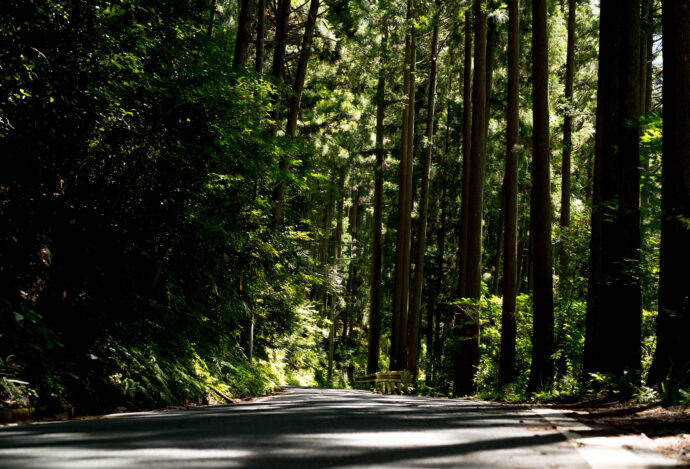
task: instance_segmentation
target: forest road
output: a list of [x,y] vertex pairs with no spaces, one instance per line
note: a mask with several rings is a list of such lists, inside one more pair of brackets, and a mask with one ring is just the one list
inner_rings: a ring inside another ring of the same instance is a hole
[[[591,447],[585,429],[572,427],[574,421],[560,419],[558,414],[521,407],[483,402],[402,396],[383,396],[364,391],[290,387],[285,393],[270,398],[234,405],[112,415],[96,420],[51,422],[0,428],[0,468],[116,468],[135,467],[158,468],[264,468],[441,467],[531,468],[670,467],[674,462],[655,452],[642,449],[599,446]],[[592,433],[591,440],[600,440]]]

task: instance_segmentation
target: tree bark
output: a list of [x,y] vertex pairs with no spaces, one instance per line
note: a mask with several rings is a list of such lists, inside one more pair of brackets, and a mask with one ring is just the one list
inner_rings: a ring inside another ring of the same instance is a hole
[[418,209],[419,214],[415,266],[410,317],[409,321],[407,369],[416,376],[418,357],[418,341],[419,331],[418,324],[420,317],[422,289],[424,278],[424,271],[429,194],[429,184],[434,135],[434,125],[436,90],[437,72],[437,56],[439,27],[437,22],[433,29],[431,51],[431,66],[429,78],[428,103],[427,109],[426,132],[427,139],[422,163],[420,200]]
[[458,257],[459,263],[458,273],[459,277],[458,288],[458,297],[465,297],[466,284],[467,248],[469,214],[469,195],[471,159],[472,103],[471,99],[472,87],[472,19],[471,12],[468,8],[465,12],[464,64],[463,81],[463,114],[462,189],[459,246],[459,253]]
[[520,71],[519,67],[520,39],[520,0],[509,0],[508,85],[506,163],[504,190],[505,210],[503,284],[503,290],[501,342],[499,362],[499,385],[505,385],[515,380],[516,328],[517,261],[518,215],[518,156],[515,151],[518,138],[519,116],[519,85]]
[[212,0],[211,2],[209,16],[209,22],[207,32],[207,36],[212,38],[214,29],[215,18],[217,11],[217,0]]
[[359,241],[359,227],[362,211],[360,210],[361,202],[361,184],[358,182],[352,189],[352,207],[350,213],[350,221],[349,225],[351,240],[350,262],[349,267],[346,290],[346,314],[343,320],[343,327],[342,342],[343,346],[347,345],[349,333],[348,328],[353,322],[355,306],[355,297],[357,285],[358,271],[358,258],[360,254],[358,245]]
[[[651,110],[652,100],[653,72],[653,62],[654,4],[654,0],[642,0],[641,38],[640,51],[640,100],[641,114],[646,117]],[[648,174],[650,164],[648,152],[644,152],[641,164],[643,175],[641,191],[641,207],[648,207],[650,194]]]
[[256,50],[255,71],[261,75],[263,72],[264,64],[265,42],[265,0],[258,0],[257,17],[257,27]]
[[[271,75],[275,78],[276,85],[279,89],[272,97],[273,108],[270,113],[271,119],[274,122],[272,132],[273,136],[277,136],[279,125],[279,108],[281,97],[280,88],[283,84],[284,78],[284,65],[285,57],[286,39],[290,10],[290,0],[278,0],[278,5],[275,20],[275,26],[276,30],[275,37],[275,45],[273,54]],[[274,217],[271,228],[273,232],[278,227]],[[278,196],[274,193],[274,199]]]
[[488,19],[487,38],[486,53],[486,96],[485,113],[486,113],[484,122],[485,128],[485,135],[483,143],[485,147],[483,151],[486,152],[486,148],[488,137],[490,118],[490,107],[492,95],[493,81],[493,75],[496,56],[497,37],[498,31],[496,18],[492,16],[492,17]]
[[234,53],[233,66],[234,68],[245,66],[247,61],[247,52],[250,36],[250,26],[251,28],[250,14],[253,4],[253,0],[242,0],[241,2]]
[[[333,205],[336,197],[334,189],[329,186],[328,201],[325,211],[321,242],[319,249],[319,259],[324,270],[324,275],[327,279],[329,275],[328,269],[329,269],[328,263],[330,238],[333,214]],[[328,373],[327,378],[330,383],[332,381],[333,373],[335,330],[334,326],[336,314],[335,299],[335,295],[333,291],[329,292],[328,283],[324,291],[323,312],[328,311],[329,304],[328,299],[330,293],[330,315],[332,323],[328,340],[329,344],[328,367]],[[339,249],[337,245],[338,240],[336,235],[336,242],[334,246],[334,262],[336,257],[335,253]],[[334,263],[334,269],[337,265]]]
[[483,10],[481,1],[475,0],[475,38],[476,42],[474,54],[473,109],[471,148],[470,177],[467,245],[468,249],[468,259],[466,273],[466,298],[479,298],[481,294],[481,272],[482,218],[485,170],[485,155],[486,80],[487,15]]
[[553,379],[553,365],[552,356],[554,347],[553,282],[551,227],[552,218],[551,209],[550,168],[549,87],[547,9],[547,0],[533,0],[533,36],[532,40],[533,60],[533,120],[534,124],[533,139],[534,154],[532,164],[531,232],[533,237],[534,280],[533,301],[533,339],[532,360],[528,387],[528,391],[532,392],[544,389],[550,385]]
[[560,217],[561,237],[559,245],[559,271],[560,287],[568,276],[568,258],[565,244],[566,240],[566,232],[570,224],[571,165],[572,146],[572,116],[574,71],[574,59],[576,35],[575,31],[576,9],[576,0],[569,0],[568,27],[568,39],[566,65],[565,96],[566,104],[563,127],[563,146],[561,176],[561,210]]
[[[483,208],[483,195],[485,171],[485,157],[486,75],[487,16],[482,7],[483,1],[475,0],[474,8],[475,24],[475,35],[473,94],[472,104],[473,112],[470,160],[470,177],[467,239],[467,260],[465,280],[465,297],[479,299],[481,295],[482,212]],[[460,341],[460,358],[456,365],[455,394],[466,395],[474,393],[474,375],[479,362],[479,320],[477,311],[473,308],[468,308],[463,319],[464,324],[460,328],[462,335]]]
[[504,233],[505,217],[506,191],[506,177],[504,173],[504,179],[502,185],[500,198],[501,198],[500,210],[499,211],[497,223],[495,252],[492,279],[492,284],[490,292],[493,295],[497,295],[499,288],[500,271]]
[[[309,58],[311,53],[311,49],[318,13],[320,0],[311,0],[297,67],[295,74],[295,79],[289,106],[286,127],[286,134],[287,138],[294,138],[296,133],[297,124]],[[273,225],[276,229],[281,220],[286,179],[281,178],[276,186],[274,200],[274,210]],[[287,159],[283,158],[280,163],[281,172],[287,173],[289,168]]]
[[407,101],[404,107],[404,113],[401,151],[397,233],[394,307],[393,326],[391,345],[391,370],[400,370],[406,366],[405,352],[408,318],[410,266],[412,189],[412,172],[414,145],[415,98],[416,86],[415,80],[416,68],[416,43],[414,27],[412,23],[414,16],[414,0],[408,0],[407,7],[407,17],[410,27],[406,43],[406,54],[407,64],[405,86]]
[[[378,83],[376,96],[377,112],[376,137],[376,160],[374,194],[374,209],[372,249],[372,268],[371,295],[368,346],[367,373],[372,374],[378,372],[378,362],[380,346],[382,319],[382,298],[381,294],[382,272],[382,231],[383,209],[383,175],[385,159],[384,141],[385,95],[385,71],[382,65],[379,69]],[[382,62],[386,60],[387,54],[388,28],[385,24],[381,51]]]
[[597,283],[590,286],[589,325],[593,326],[598,322],[598,329],[591,332],[589,339],[597,341],[584,351],[596,354],[586,358],[587,372],[596,371],[621,376],[627,371],[639,374],[641,367],[641,303],[640,278],[639,137],[640,92],[639,88],[640,6],[639,0],[629,0],[621,5],[605,1],[601,6],[601,28],[599,98],[601,105],[599,155],[600,173],[594,182],[599,184],[601,203],[592,226],[592,252],[600,261],[600,272],[592,272]]
[[659,314],[657,320],[657,346],[648,382],[656,385],[667,379],[668,389],[676,393],[679,386],[687,385],[687,378],[690,367],[690,350],[685,336],[690,329],[690,290],[685,272],[690,264],[690,157],[690,90],[687,85],[690,74],[690,4],[683,0],[662,0],[662,15],[664,72],[663,89],[663,133],[661,243],[659,297]]

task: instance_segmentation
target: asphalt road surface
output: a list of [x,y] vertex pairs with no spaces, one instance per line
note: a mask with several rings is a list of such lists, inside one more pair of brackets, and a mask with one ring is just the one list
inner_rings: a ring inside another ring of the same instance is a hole
[[287,392],[271,398],[235,405],[113,415],[96,420],[41,423],[0,428],[0,468],[118,468],[135,467],[158,468],[264,468],[442,467],[533,468],[668,467],[674,462],[656,457],[640,459],[629,450],[617,448],[602,451],[605,459],[597,460],[581,448],[588,445],[577,439],[586,429],[575,435],[564,420],[522,407],[481,402],[401,396],[385,396],[359,391],[301,388],[289,388]]

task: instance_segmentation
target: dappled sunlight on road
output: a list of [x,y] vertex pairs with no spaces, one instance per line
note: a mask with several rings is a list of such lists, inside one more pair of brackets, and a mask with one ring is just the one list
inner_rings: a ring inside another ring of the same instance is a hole
[[110,468],[147,466],[155,468],[276,467],[314,468],[329,467],[406,467],[585,468],[589,467],[573,444],[547,420],[524,407],[481,402],[399,396],[383,396],[361,391],[291,388],[289,392],[272,398],[231,406],[219,406],[123,415],[111,415],[99,420],[75,421],[0,428],[0,467],[25,468]]

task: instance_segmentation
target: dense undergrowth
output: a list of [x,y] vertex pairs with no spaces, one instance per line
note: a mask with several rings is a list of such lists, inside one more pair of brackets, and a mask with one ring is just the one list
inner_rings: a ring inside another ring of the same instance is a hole
[[[312,150],[309,142],[291,142],[273,135],[268,117],[275,85],[251,71],[232,69],[232,30],[220,29],[212,38],[205,35],[207,9],[183,0],[165,3],[143,0],[85,2],[81,0],[24,2],[19,0],[7,3],[0,25],[5,40],[0,52],[3,85],[0,89],[0,314],[0,371],[2,406],[33,406],[48,414],[72,407],[79,413],[101,412],[118,406],[147,407],[206,402],[211,387],[233,396],[259,395],[291,381],[314,385],[319,340],[304,308],[308,303],[309,274],[316,269],[304,247],[311,238],[309,224],[302,221],[300,204],[285,209],[285,225],[271,231],[273,191],[282,158],[302,167],[292,176],[294,196],[305,190]],[[248,361],[248,330],[254,322],[254,362]]]

